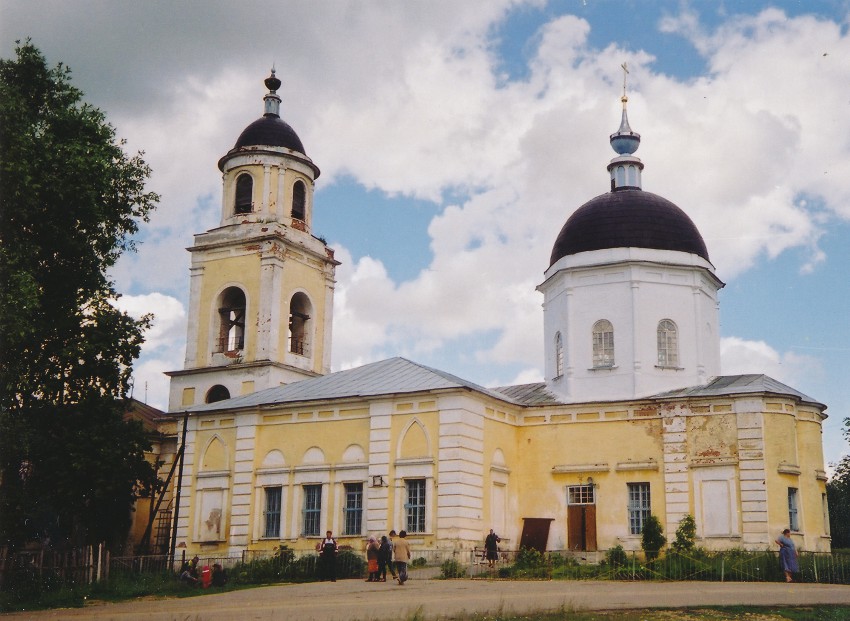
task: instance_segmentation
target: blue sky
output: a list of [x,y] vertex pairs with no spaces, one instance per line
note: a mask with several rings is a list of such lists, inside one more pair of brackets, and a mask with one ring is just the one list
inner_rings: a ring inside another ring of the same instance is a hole
[[0,0],[0,54],[10,57],[15,39],[30,36],[52,62],[65,61],[90,102],[104,109],[131,150],[143,150],[154,171],[150,186],[163,195],[160,209],[142,233],[139,254],[124,259],[113,274],[131,312],[156,312],[157,321],[136,371],[136,396],[164,408],[168,396],[164,371],[181,368],[185,335],[189,245],[193,234],[217,225],[221,186],[216,161],[262,110],[263,80],[273,62],[283,83],[282,117],[295,128],[322,174],[317,183],[313,230],[334,246],[343,263],[338,272],[333,366],[336,370],[398,354],[489,386],[542,379],[542,297],[533,288],[540,283],[555,236],[572,211],[607,188],[608,135],[618,127],[622,61],[629,63],[629,120],[643,138],[644,188],[674,201],[698,223],[725,289],[720,293],[723,373],[764,372],[829,405],[825,435],[826,458],[834,462],[846,448],[839,425],[850,412],[850,323],[847,319],[850,254],[850,46],[847,1],[701,2],[618,0],[487,0],[463,2],[257,2],[183,2]]

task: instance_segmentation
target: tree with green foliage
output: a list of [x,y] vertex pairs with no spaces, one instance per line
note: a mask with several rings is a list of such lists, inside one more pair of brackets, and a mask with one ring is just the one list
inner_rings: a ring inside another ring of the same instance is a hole
[[663,534],[663,527],[658,517],[654,515],[650,514],[644,523],[641,535],[641,545],[648,561],[658,557],[660,551],[666,543],[666,539]]
[[159,198],[144,189],[150,170],[139,154],[128,157],[103,112],[83,102],[81,91],[70,85],[70,70],[61,64],[50,68],[41,52],[28,41],[16,45],[16,58],[0,60],[0,347],[3,353],[0,363],[0,544],[15,546],[31,540],[50,540],[53,545],[78,545],[98,542],[119,543],[125,538],[135,497],[155,484],[155,473],[143,456],[150,446],[139,424],[122,421],[134,358],[138,357],[150,316],[136,320],[114,307],[118,295],[107,273],[124,251],[133,250],[132,238]]
[[[833,549],[845,549],[850,548],[850,455],[844,455],[840,461],[834,465],[834,471],[826,486],[829,513],[830,531]],[[850,418],[845,418],[843,435],[850,443]]]
[[675,534],[675,539],[671,546],[673,550],[680,553],[692,551],[695,547],[696,533],[696,526],[694,516],[687,514],[681,519]]

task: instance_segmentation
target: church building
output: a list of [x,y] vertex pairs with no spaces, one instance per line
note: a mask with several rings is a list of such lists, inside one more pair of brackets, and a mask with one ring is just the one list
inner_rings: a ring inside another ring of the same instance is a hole
[[640,135],[630,129],[624,93],[621,125],[609,140],[616,154],[608,165],[611,188],[574,211],[557,236],[539,290],[543,295],[545,380],[539,383],[489,388],[403,358],[393,358],[330,374],[335,261],[333,251],[311,232],[314,185],[319,173],[294,130],[280,118],[279,80],[271,72],[263,117],[249,125],[219,162],[223,176],[221,225],[196,237],[191,252],[189,325],[184,370],[171,372],[170,413],[187,421],[176,540],[194,554],[225,555],[272,549],[282,544],[297,550],[311,550],[327,530],[359,551],[366,537],[405,528],[413,548],[450,551],[480,546],[490,527],[502,537],[502,548],[585,551],[640,548],[640,533],[650,514],[659,518],[670,540],[684,515],[695,516],[698,544],[708,548],[767,549],[783,528],[790,528],[799,549],[830,550],[821,434],[827,406],[765,375],[720,376],[718,292],[722,287],[699,231],[686,213],[670,201],[641,189]]

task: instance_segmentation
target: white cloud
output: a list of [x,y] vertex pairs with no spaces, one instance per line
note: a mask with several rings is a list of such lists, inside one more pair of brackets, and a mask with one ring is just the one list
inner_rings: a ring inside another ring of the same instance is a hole
[[[815,272],[824,255],[817,242],[835,218],[850,219],[850,147],[845,85],[850,77],[850,39],[843,24],[807,17],[790,18],[772,8],[750,17],[732,16],[717,31],[706,28],[695,13],[686,10],[661,22],[663,30],[689,39],[710,68],[696,79],[678,80],[659,71],[651,54],[612,44],[600,50],[589,45],[590,24],[574,16],[555,17],[534,35],[528,76],[512,82],[500,73],[496,32],[516,2],[331,3],[288,1],[285,18],[268,19],[265,2],[246,2],[236,20],[230,4],[210,1],[200,13],[189,5],[168,6],[169,17],[137,4],[78,3],[41,20],[33,3],[18,3],[3,28],[5,42],[20,36],[13,25],[23,23],[52,60],[67,60],[89,99],[105,107],[131,149],[144,149],[154,172],[150,187],[163,195],[162,204],[145,231],[139,255],[124,257],[114,271],[118,286],[161,315],[136,370],[137,388],[143,373],[180,368],[185,335],[176,308],[188,290],[188,253],[193,235],[218,224],[221,181],[216,164],[246,125],[261,115],[262,79],[273,62],[282,81],[283,117],[295,128],[322,173],[318,183],[327,185],[343,174],[387,194],[429,198],[443,208],[427,228],[434,259],[412,279],[395,283],[378,257],[352,258],[339,233],[333,367],[344,368],[382,357],[456,351],[480,364],[486,377],[496,377],[498,364],[510,369],[498,384],[517,378],[516,364],[534,370],[542,357],[542,298],[533,288],[541,281],[557,231],[575,208],[608,189],[607,163],[613,155],[606,137],[619,126],[620,63],[630,65],[629,113],[633,128],[643,135],[644,187],[677,203],[698,223],[720,277],[727,281],[759,262],[799,247],[808,253],[799,269]],[[762,372],[790,382],[810,362],[752,341],[725,339],[724,372]]]
[[721,341],[721,367],[723,375],[754,374],[764,374],[793,387],[803,385],[821,374],[823,370],[817,358],[792,351],[781,353],[763,341],[755,341],[734,337],[723,337]]

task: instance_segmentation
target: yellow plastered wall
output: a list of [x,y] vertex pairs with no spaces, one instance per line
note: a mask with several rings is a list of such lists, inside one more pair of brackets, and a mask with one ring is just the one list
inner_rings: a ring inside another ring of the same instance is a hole
[[800,488],[799,475],[779,473],[780,463],[784,466],[799,466],[797,459],[797,445],[796,422],[793,414],[786,413],[780,404],[768,401],[766,410],[763,414],[765,446],[765,464],[768,505],[768,519],[771,536],[789,526],[788,495],[788,487]]
[[800,462],[800,499],[801,527],[805,535],[805,550],[828,551],[829,547],[824,511],[823,496],[826,492],[822,446],[822,430],[819,418],[816,413],[800,411],[796,425]]
[[[253,180],[252,197],[254,214],[274,219],[277,213],[277,201],[279,193],[279,165],[270,165],[269,185],[267,199],[268,211],[262,212],[265,170],[263,165],[250,164],[232,168],[225,177],[223,187],[226,217],[234,215],[235,191],[236,180],[241,173],[250,173]],[[291,169],[286,169],[284,173],[283,208],[281,212],[284,220],[291,217],[292,188],[296,180],[300,180],[305,184],[306,192],[306,223],[310,224],[314,183],[307,177]]]
[[688,452],[689,459],[706,462],[718,458],[737,458],[738,454],[737,425],[737,415],[729,414],[696,415],[687,418]]
[[[235,456],[236,432],[232,418],[221,419],[215,418],[201,418],[198,422],[198,430],[195,437],[194,471],[196,481],[198,473],[227,471],[232,472],[226,501],[229,503],[233,488],[232,473]],[[193,492],[190,504],[188,518],[191,532],[190,541],[197,541],[197,536],[195,529],[197,513],[200,509],[196,504],[197,494]],[[222,542],[204,544],[204,551],[208,553],[223,552],[227,549],[227,534]],[[224,506],[222,514],[222,527],[224,534],[228,533],[230,517],[228,508]]]
[[[521,507],[520,500],[521,489],[525,482],[520,478],[517,427],[509,422],[511,415],[516,421],[516,414],[495,408],[491,408],[484,422],[483,464],[484,482],[482,503],[485,531],[492,527],[497,529],[497,533],[504,541],[504,548],[517,545],[521,534],[518,516]],[[494,480],[505,484],[505,516],[493,516],[494,507],[492,495]],[[504,464],[494,464],[493,460],[498,449],[504,457]],[[494,471],[494,465],[501,471],[503,465],[509,472]],[[505,529],[498,533],[500,524],[504,524]]]
[[[314,364],[314,371],[321,372],[324,352],[324,324],[326,313],[325,303],[326,293],[326,280],[324,274],[324,265],[315,259],[303,254],[288,252],[287,257],[285,282],[281,302],[280,315],[283,319],[288,317],[290,304],[293,296],[298,292],[305,292],[310,300],[312,307],[311,319],[312,327],[310,334],[310,351]],[[287,324],[283,323],[280,330],[278,344],[278,351],[285,352],[288,346],[288,331]]]
[[[521,457],[517,479],[522,481],[520,506],[523,514],[516,517],[520,524],[523,517],[555,518],[549,534],[550,547],[567,547],[566,486],[584,484],[590,475],[596,485],[597,544],[602,550],[622,542],[614,540],[628,523],[627,498],[627,483],[650,482],[651,511],[663,520],[666,512],[661,458],[663,454],[661,419],[651,418],[553,424],[521,428],[519,432],[518,453]],[[552,468],[558,465],[575,465],[605,463],[609,467],[604,471],[553,473]],[[642,462],[653,458],[659,462],[657,470],[617,470],[617,463]]]
[[[404,524],[394,524],[395,518],[396,494],[406,494],[403,486],[397,486],[393,483],[398,475],[395,463],[397,459],[429,458],[434,462],[430,472],[435,478],[439,467],[439,414],[433,401],[413,401],[399,400],[394,403],[391,427],[389,480],[387,522],[389,528],[402,529]],[[437,493],[425,498],[429,505],[427,511],[432,517],[432,525],[436,524],[437,504]],[[435,546],[434,536],[424,537],[422,546]],[[406,500],[402,497],[399,502]]]
[[[342,463],[345,450],[353,444],[359,445],[368,457],[369,433],[368,404],[361,408],[345,406],[346,412],[361,412],[351,419],[332,418],[337,410],[292,409],[276,411],[263,416],[266,422],[258,427],[255,442],[255,471],[262,466],[263,461],[270,451],[277,450],[283,453],[287,468],[296,468],[302,465],[305,454],[311,447],[319,447],[323,452],[326,465],[336,465]],[[291,478],[287,478],[286,485],[285,511],[281,518],[281,533],[290,533],[293,503],[296,499],[295,488]],[[329,526],[333,523],[331,517],[343,509],[336,504],[335,494],[329,493],[323,511]],[[316,540],[299,538],[295,541],[287,541],[287,545],[297,550],[311,550]],[[362,537],[348,537],[337,535],[339,544],[359,546]],[[280,541],[267,540],[256,542],[253,547],[257,549],[270,549],[278,545]],[[253,513],[258,506],[256,502],[251,502],[252,514],[250,520],[252,525],[261,520],[262,516]],[[345,474],[331,472],[330,486],[345,478]]]
[[219,324],[218,309],[218,298],[222,291],[231,285],[243,288],[246,298],[245,337],[244,361],[249,362],[256,359],[256,327],[258,319],[260,266],[259,257],[256,253],[239,256],[223,256],[203,261],[204,271],[200,300],[200,315],[197,319],[198,323],[198,366],[209,366],[218,335],[210,332],[217,330]]

